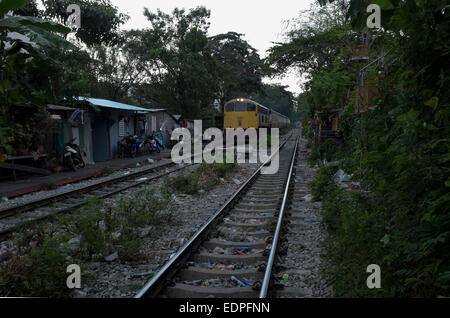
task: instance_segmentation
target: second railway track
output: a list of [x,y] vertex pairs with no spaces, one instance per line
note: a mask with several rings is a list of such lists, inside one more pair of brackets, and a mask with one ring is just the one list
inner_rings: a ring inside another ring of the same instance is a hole
[[26,224],[49,218],[55,214],[71,212],[83,206],[92,198],[106,198],[135,187],[145,185],[151,181],[184,168],[191,165],[178,166],[171,161],[159,163],[153,166],[121,176],[99,181],[86,186],[65,192],[34,200],[7,208],[0,210],[0,237],[5,237],[15,230]]
[[279,149],[279,171],[274,175],[261,175],[261,166],[240,188],[191,238],[145,286],[135,298],[148,297],[190,298],[195,297],[252,298],[273,296],[272,271],[281,243],[280,235],[284,224],[283,216],[289,202],[298,142],[297,134],[294,133]]

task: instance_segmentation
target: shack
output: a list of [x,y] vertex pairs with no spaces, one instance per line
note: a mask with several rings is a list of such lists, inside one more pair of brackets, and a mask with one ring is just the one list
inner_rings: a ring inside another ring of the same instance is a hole
[[146,109],[145,115],[146,121],[145,130],[145,134],[148,136],[154,132],[158,132],[162,134],[164,146],[166,147],[170,147],[170,137],[174,129],[180,127],[180,125],[175,116],[170,113],[165,109]]
[[92,156],[94,162],[107,161],[117,157],[118,149],[118,142],[128,135],[144,132],[146,123],[146,115],[149,111],[148,109],[130,105],[102,99],[82,97],[78,97],[78,101],[86,101],[92,106],[89,112],[92,143]]

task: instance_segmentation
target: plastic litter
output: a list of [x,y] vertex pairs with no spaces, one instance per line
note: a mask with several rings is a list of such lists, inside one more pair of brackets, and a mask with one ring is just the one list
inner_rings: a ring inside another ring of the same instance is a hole
[[289,278],[288,274],[283,274],[281,278],[283,279],[281,280],[288,280]]
[[133,278],[136,278],[146,276],[152,275],[150,276],[152,276],[156,273],[152,271],[148,271],[150,272],[137,273],[132,275]]
[[236,282],[239,286],[253,286],[253,283],[246,281],[242,281],[238,279],[234,276],[230,276],[230,278],[231,280]]
[[333,178],[335,182],[340,183],[345,182],[349,182],[351,179],[351,175],[346,174],[342,169],[340,169],[334,174]]
[[241,181],[237,179],[233,179],[233,182],[238,185],[242,184],[241,183]]
[[191,281],[187,282],[187,284],[197,286],[202,285],[203,281],[204,280],[193,280],[195,281]]
[[233,253],[236,254],[241,255],[245,255],[250,252],[255,248],[250,246],[248,247],[242,247],[234,248]]
[[145,181],[149,179],[147,177],[143,177],[143,178],[138,179],[135,181],[140,182]]
[[154,160],[150,158],[148,158],[147,161],[151,164],[155,163],[154,162]]
[[225,270],[235,270],[236,268],[236,266],[234,265],[227,265],[229,266],[223,265],[216,265],[212,268],[216,269]]

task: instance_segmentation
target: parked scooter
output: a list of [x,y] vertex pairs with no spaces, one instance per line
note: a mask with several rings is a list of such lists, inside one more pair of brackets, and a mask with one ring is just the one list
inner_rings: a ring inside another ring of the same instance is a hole
[[162,131],[158,131],[158,132],[155,133],[157,134],[154,134],[156,140],[160,148],[160,149],[165,149],[163,140],[163,136],[161,132]]
[[161,149],[157,139],[154,135],[153,133],[148,139],[150,144],[150,153],[156,152],[160,153],[161,151]]
[[65,167],[69,168],[74,171],[76,171],[78,167],[79,168],[83,168],[85,167],[85,163],[83,159],[80,147],[76,144],[73,142],[77,139],[75,138],[74,138],[64,145],[64,147],[63,162]]

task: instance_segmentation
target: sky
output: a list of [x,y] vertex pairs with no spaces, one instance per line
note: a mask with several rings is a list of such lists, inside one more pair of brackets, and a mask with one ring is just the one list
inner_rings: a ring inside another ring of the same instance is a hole
[[[298,17],[300,11],[308,9],[313,0],[208,0],[111,0],[113,5],[117,6],[120,12],[127,13],[131,19],[121,28],[125,30],[145,28],[150,26],[143,14],[144,7],[155,13],[158,8],[165,13],[171,13],[175,7],[188,9],[200,6],[204,6],[211,11],[209,36],[232,31],[244,34],[244,39],[257,50],[261,57],[266,57],[266,50],[272,46],[272,42],[283,42],[283,31],[286,26],[286,21]],[[291,72],[284,77],[271,80],[265,78],[263,82],[278,83],[288,86],[288,90],[296,94],[301,92],[300,83],[300,74]]]

